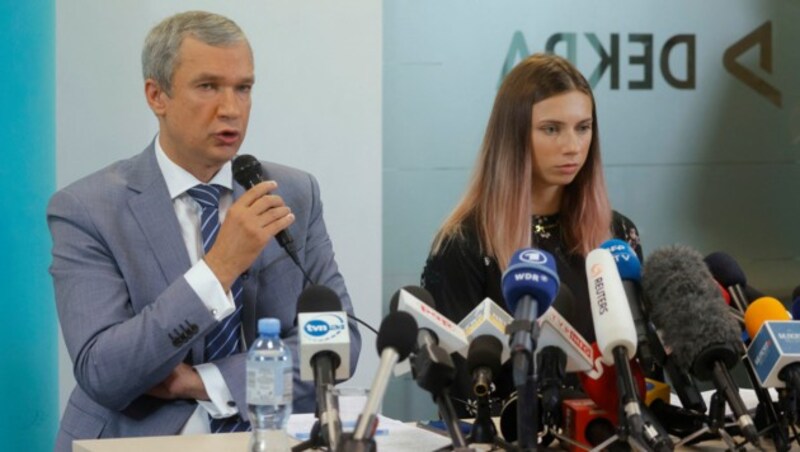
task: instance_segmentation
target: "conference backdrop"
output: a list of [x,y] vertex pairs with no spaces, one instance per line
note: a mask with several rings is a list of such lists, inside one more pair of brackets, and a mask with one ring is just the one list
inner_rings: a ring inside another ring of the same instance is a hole
[[[520,59],[535,52],[553,52],[572,60],[592,84],[596,96],[603,161],[613,207],[631,218],[639,228],[645,255],[659,246],[676,243],[692,246],[704,254],[719,250],[732,254],[744,268],[750,283],[766,293],[786,299],[800,280],[800,164],[800,50],[800,1],[623,1],[561,0],[540,1],[386,0],[384,4],[383,197],[383,281],[385,301],[401,285],[418,283],[433,235],[463,192],[476,157],[500,80]],[[407,378],[393,386],[384,405],[386,414],[404,418],[429,417],[435,413],[429,398]]]

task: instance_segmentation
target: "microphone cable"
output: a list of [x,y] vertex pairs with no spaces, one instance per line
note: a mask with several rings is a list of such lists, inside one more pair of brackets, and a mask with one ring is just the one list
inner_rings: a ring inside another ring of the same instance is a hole
[[[232,165],[233,178],[241,185],[248,190],[257,184],[265,180],[261,163],[252,155],[241,154],[234,158]],[[304,284],[303,289],[310,285],[315,285],[304,267],[301,263],[297,254],[293,239],[286,229],[276,234],[275,238],[278,243],[283,248],[294,263],[300,270],[304,279]],[[376,329],[352,314],[347,313],[348,318],[357,322],[372,332],[377,336],[378,332]]]

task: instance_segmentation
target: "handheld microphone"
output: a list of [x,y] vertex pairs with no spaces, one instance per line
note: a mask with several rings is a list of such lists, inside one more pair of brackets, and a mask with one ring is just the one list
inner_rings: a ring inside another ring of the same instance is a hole
[[650,319],[657,328],[666,348],[673,350],[671,356],[679,367],[690,369],[693,375],[702,380],[712,380],[717,390],[724,395],[735,416],[744,436],[755,445],[759,445],[759,436],[752,419],[749,415],[728,371],[739,362],[741,345],[739,327],[735,319],[728,314],[726,306],[701,255],[693,249],[683,246],[672,246],[659,249],[653,252],[644,266],[643,287]]
[[414,347],[416,338],[414,333],[417,329],[417,323],[410,314],[403,312],[392,312],[382,320],[377,338],[377,347],[380,358],[380,363],[371,387],[368,398],[363,410],[358,419],[352,438],[357,441],[371,440],[377,426],[377,416],[380,403],[385,394],[392,369],[397,362],[405,360]]
[[748,355],[754,366],[755,372],[762,387],[787,387],[796,391],[800,390],[800,323],[791,320],[785,308],[781,302],[771,297],[762,297],[752,303],[745,313],[745,325],[752,340],[748,351]]
[[335,377],[342,380],[350,377],[350,337],[347,316],[336,293],[324,286],[310,286],[301,293],[297,304],[299,335],[300,378],[304,381],[315,381],[318,418],[323,441],[333,450],[338,446],[342,430],[338,407],[338,400],[332,396],[330,390],[335,384]]
[[[234,158],[232,164],[232,171],[234,180],[248,190],[259,183],[266,181],[261,163],[254,156],[246,154],[241,154]],[[294,260],[297,260],[295,244],[292,237],[287,230],[281,230],[275,237],[280,246],[285,249]]]
[[613,255],[622,282],[626,298],[628,302],[637,338],[637,355],[641,364],[649,373],[655,365],[647,330],[647,320],[641,304],[641,265],[637,256],[626,241],[616,239],[612,239],[601,244],[601,248],[607,249]]

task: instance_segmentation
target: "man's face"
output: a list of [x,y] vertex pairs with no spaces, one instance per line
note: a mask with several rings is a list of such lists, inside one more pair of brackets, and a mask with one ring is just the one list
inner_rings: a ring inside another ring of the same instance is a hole
[[254,82],[254,69],[249,45],[243,41],[232,45],[220,47],[210,46],[190,36],[185,38],[180,47],[176,66],[172,78],[172,87],[169,95],[152,80],[147,80],[145,86],[148,102],[160,121],[160,144],[170,159],[203,181],[208,181],[219,169],[236,154],[244,139],[248,123],[251,104],[251,89]]

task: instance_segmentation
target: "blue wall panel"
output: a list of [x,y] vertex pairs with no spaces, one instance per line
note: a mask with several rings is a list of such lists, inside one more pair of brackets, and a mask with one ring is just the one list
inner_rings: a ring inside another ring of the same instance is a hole
[[47,271],[50,260],[50,241],[45,220],[46,203],[54,188],[55,90],[55,41],[54,0],[4,1],[0,7],[0,59],[4,67],[0,71],[0,129],[2,133],[2,164],[0,168],[0,205],[3,218],[0,222],[0,248],[3,252],[0,276],[2,291],[2,315],[0,319],[0,342],[4,350],[0,374],[3,408],[0,412],[0,451],[52,451],[58,417],[57,380],[57,326],[50,278]]

